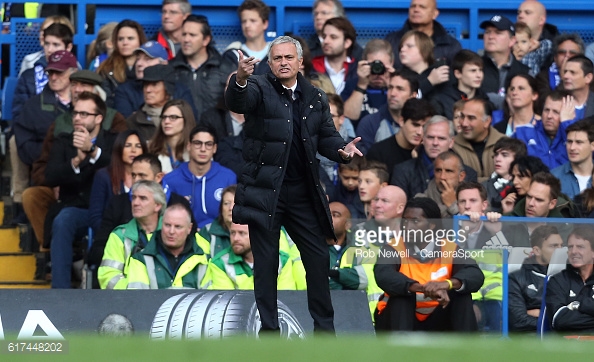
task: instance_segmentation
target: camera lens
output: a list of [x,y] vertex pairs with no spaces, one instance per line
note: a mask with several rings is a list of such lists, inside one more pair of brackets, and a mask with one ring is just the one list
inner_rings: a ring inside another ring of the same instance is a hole
[[376,60],[370,63],[370,70],[371,74],[380,75],[385,73],[386,72],[386,68],[383,63],[379,60]]

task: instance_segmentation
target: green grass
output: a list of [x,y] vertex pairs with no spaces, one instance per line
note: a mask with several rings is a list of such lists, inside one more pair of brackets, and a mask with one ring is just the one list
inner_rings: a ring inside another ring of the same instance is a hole
[[22,361],[40,360],[63,361],[191,361],[280,361],[284,362],[295,361],[305,362],[328,361],[406,361],[470,361],[474,362],[495,361],[501,362],[520,361],[564,361],[591,360],[594,342],[569,340],[558,337],[551,337],[542,342],[535,337],[516,337],[506,340],[495,337],[480,337],[455,335],[417,334],[410,333],[387,336],[369,337],[310,338],[306,340],[286,341],[275,339],[266,339],[258,340],[243,338],[229,338],[222,340],[182,341],[151,341],[147,338],[136,337],[130,338],[115,338],[91,336],[79,336],[68,339],[68,354],[52,355],[39,355],[24,354],[7,356],[4,351],[0,354],[0,361]]

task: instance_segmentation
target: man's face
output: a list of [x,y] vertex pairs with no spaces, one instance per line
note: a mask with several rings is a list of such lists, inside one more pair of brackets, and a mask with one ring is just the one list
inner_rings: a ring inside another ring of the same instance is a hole
[[334,125],[337,131],[340,131],[345,119],[344,115],[339,115],[337,109],[336,105],[330,103],[329,106]]
[[162,10],[162,14],[161,18],[163,30],[167,33],[171,33],[176,31],[180,29],[184,20],[186,19],[189,14],[184,14],[182,13],[180,4],[175,3],[163,5]]
[[243,256],[252,251],[250,242],[248,225],[243,225],[232,223],[230,227],[230,239],[231,245],[233,252],[237,255]]
[[571,235],[568,240],[568,260],[571,265],[575,268],[580,268],[584,266],[594,264],[594,252],[589,241],[585,240],[580,237],[576,235]]
[[188,145],[188,149],[190,156],[190,161],[198,165],[204,165],[209,164],[212,160],[213,156],[216,152],[217,146],[214,142],[214,138],[210,133],[206,132],[198,132],[193,136],[192,140]]
[[329,204],[329,208],[331,213],[333,225],[334,230],[337,236],[341,236],[346,234],[348,229],[350,229],[351,223],[350,217],[350,213],[347,207],[343,204],[339,202],[333,202]]
[[581,164],[588,160],[588,159],[592,159],[592,152],[594,152],[594,142],[589,142],[587,132],[583,131],[574,131],[568,133],[567,136],[566,146],[568,157],[570,162],[574,164]]
[[485,212],[488,206],[488,200],[482,200],[478,189],[465,189],[458,193],[457,203],[460,214],[462,214],[465,212],[475,212],[481,214]]
[[173,250],[183,248],[189,235],[191,234],[192,228],[191,218],[186,210],[177,208],[166,210],[163,216],[161,234],[163,243],[166,248]]
[[143,52],[139,50],[136,54],[135,72],[137,79],[144,79],[144,69],[148,67],[156,65],[161,64],[162,60],[161,58],[152,58]]
[[72,80],[74,81],[70,81],[70,85],[71,97],[72,103],[75,104],[78,100],[79,95],[83,92],[87,91],[88,92],[93,92],[94,90],[94,85],[86,83],[81,82],[77,80]]
[[64,42],[59,38],[52,35],[48,35],[44,37],[43,44],[44,53],[47,61],[51,55],[55,52],[61,50],[66,50],[71,51],[72,47],[71,43],[67,48]]
[[414,240],[407,239],[407,243],[408,242],[424,243],[423,236],[425,235],[416,235],[419,233],[407,231],[414,231],[418,230],[424,233],[427,230],[434,229],[436,224],[431,224],[424,213],[423,209],[419,208],[409,207],[404,211],[403,218],[403,224],[406,228],[407,234],[408,236],[413,238]]
[[490,53],[499,53],[508,54],[515,43],[515,37],[511,35],[510,31],[504,30],[499,30],[492,26],[487,26],[484,33],[484,46],[485,52]]
[[256,40],[262,38],[264,35],[264,33],[268,27],[269,23],[268,21],[264,21],[256,10],[243,10],[240,16],[241,26],[244,37],[248,40]]
[[359,195],[362,202],[367,203],[371,202],[376,195],[380,188],[383,186],[378,177],[372,170],[364,170],[359,172],[358,183]]
[[326,21],[336,16],[335,10],[335,6],[331,3],[320,2],[313,10],[314,25],[316,32],[320,34]]
[[517,59],[520,60],[528,53],[530,52],[530,47],[531,45],[530,38],[527,33],[523,32],[517,32],[516,35],[516,43],[514,46],[514,53]]
[[465,173],[460,170],[461,166],[459,160],[455,157],[450,157],[445,160],[437,159],[436,158],[434,168],[435,180],[437,187],[440,192],[444,192],[446,183],[451,188],[456,189],[459,184],[465,177]]
[[535,246],[533,247],[533,251],[536,257],[537,262],[542,265],[548,265],[555,250],[562,247],[563,241],[559,234],[551,234],[548,238],[544,240],[541,247]]
[[557,101],[553,100],[549,97],[547,97],[543,108],[542,117],[543,127],[548,136],[553,137],[556,135],[560,124],[560,114],[562,106],[562,100]]
[[423,138],[423,126],[428,119],[424,119],[420,120],[407,120],[400,124],[401,128],[400,131],[403,135],[405,139],[410,145],[414,147],[418,146],[421,142]]
[[458,82],[466,87],[473,89],[478,89],[481,85],[484,77],[484,73],[482,68],[475,64],[467,63],[462,67],[462,71],[455,70],[454,72],[455,76],[458,80]]
[[544,7],[539,2],[535,1],[524,1],[518,9],[517,16],[517,22],[522,22],[526,24],[533,32],[540,29],[545,24],[546,18],[544,11]]
[[402,213],[406,202],[396,193],[390,190],[390,187],[383,187],[378,192],[374,200],[374,217],[377,222],[384,225],[393,219],[402,217]]
[[351,47],[352,43],[351,39],[345,39],[343,31],[339,29],[332,25],[325,25],[322,31],[323,44],[322,42],[323,52],[326,57],[332,58],[346,56],[347,52],[347,49]]
[[577,55],[581,54],[580,46],[574,42],[570,40],[566,40],[559,45],[557,51],[554,55],[554,60],[560,72],[567,59],[571,58]]
[[222,202],[222,213],[223,219],[226,225],[228,226],[232,224],[232,211],[234,206],[234,202],[235,194],[232,192],[226,192],[222,197],[221,204]]
[[439,154],[448,150],[453,146],[453,138],[449,134],[450,128],[448,122],[438,122],[428,126],[423,136],[423,144],[425,152],[430,159],[435,159]]
[[147,180],[154,181],[160,183],[163,176],[162,174],[155,174],[151,167],[149,162],[142,161],[140,162],[133,162],[131,169],[131,176],[134,183],[141,180]]
[[551,199],[550,192],[550,187],[546,185],[536,182],[532,182],[529,189],[526,195],[526,203],[525,212],[527,217],[544,217],[548,216],[550,210],[552,210],[556,205],[557,199]]
[[[384,65],[387,70],[392,66],[392,58],[393,54],[389,54],[384,51],[379,51],[379,52],[368,54],[366,60],[370,63],[376,60],[381,61]],[[373,88],[386,88],[390,80],[389,73],[388,71],[383,74],[370,74],[369,76],[370,86]]]
[[494,161],[494,169],[499,177],[507,178],[509,175],[509,169],[511,164],[515,158],[515,153],[509,150],[503,149],[499,149],[494,151],[493,159]]
[[339,175],[342,185],[349,191],[353,191],[357,189],[358,185],[359,171],[355,170],[343,169],[344,170],[339,170]]
[[169,98],[166,92],[165,86],[163,81],[151,82],[143,81],[143,92],[144,96],[145,104],[151,107],[159,108],[163,107]]
[[[78,114],[72,117],[73,121],[73,125],[75,130],[80,127],[84,127],[89,133],[93,133],[96,127],[98,127],[101,123],[102,119],[101,115],[96,115],[97,112],[96,105],[93,100],[79,100],[74,106],[73,112],[77,112]],[[84,117],[81,113],[86,114],[86,117]]]
[[211,40],[211,37],[205,37],[202,33],[202,24],[190,21],[185,23],[182,27],[182,53],[187,57],[192,57],[202,52],[207,52],[207,47]]
[[270,51],[270,55],[269,64],[272,72],[280,81],[287,80],[296,79],[297,75],[302,64],[303,58],[298,58],[296,46],[292,43],[282,43],[273,46]]
[[395,76],[390,78],[388,86],[387,98],[388,104],[389,109],[396,112],[400,112],[403,107],[405,102],[416,95],[416,93],[412,93],[409,82],[400,76]]
[[409,15],[408,19],[411,24],[416,25],[427,25],[431,23],[435,19],[436,19],[439,13],[437,9],[435,0],[412,0],[409,7]]
[[592,74],[585,75],[581,67],[580,63],[571,61],[567,61],[565,65],[562,72],[562,77],[563,85],[564,89],[570,92],[578,91],[583,90],[588,88],[592,80]]
[[47,70],[48,78],[48,82],[49,88],[53,91],[57,93],[62,92],[66,90],[70,87],[70,80],[69,78],[73,71],[69,69],[61,72],[56,70]]
[[132,199],[131,203],[132,209],[132,214],[134,218],[139,219],[145,218],[160,213],[161,205],[157,204],[152,193],[146,188],[141,187],[132,193]]
[[484,108],[480,102],[467,101],[464,105],[462,112],[462,118],[460,122],[460,125],[462,129],[462,135],[466,140],[475,142],[482,141],[488,134],[491,121],[489,116],[486,121],[485,119]]

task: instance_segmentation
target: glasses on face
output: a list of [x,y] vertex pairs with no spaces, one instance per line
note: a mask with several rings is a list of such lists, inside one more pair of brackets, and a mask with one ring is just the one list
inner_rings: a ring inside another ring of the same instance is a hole
[[203,142],[198,140],[195,140],[191,141],[191,143],[194,147],[199,149],[203,147],[203,146],[208,150],[212,149],[214,145],[214,142],[212,141]]
[[60,71],[54,70],[48,70],[44,73],[49,77],[56,75],[60,76],[65,73]]
[[169,119],[172,121],[177,121],[179,119],[183,119],[183,116],[173,115],[163,115],[160,117],[162,121]]
[[579,54],[579,52],[575,50],[566,50],[560,49],[558,50],[557,50],[556,54],[561,56],[564,55],[569,55],[574,56]]
[[84,111],[80,112],[76,111],[72,111],[72,118],[74,118],[78,116],[80,116],[81,119],[85,119],[89,116],[96,116],[100,114],[96,113],[89,113]]

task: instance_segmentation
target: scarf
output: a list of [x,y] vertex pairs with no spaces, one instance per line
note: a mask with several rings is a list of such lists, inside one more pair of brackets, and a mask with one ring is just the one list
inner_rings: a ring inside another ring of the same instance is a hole
[[141,109],[146,115],[147,121],[151,122],[152,121],[156,128],[160,126],[160,117],[163,108],[161,107],[158,108],[149,106],[147,104],[143,104],[142,108]]

